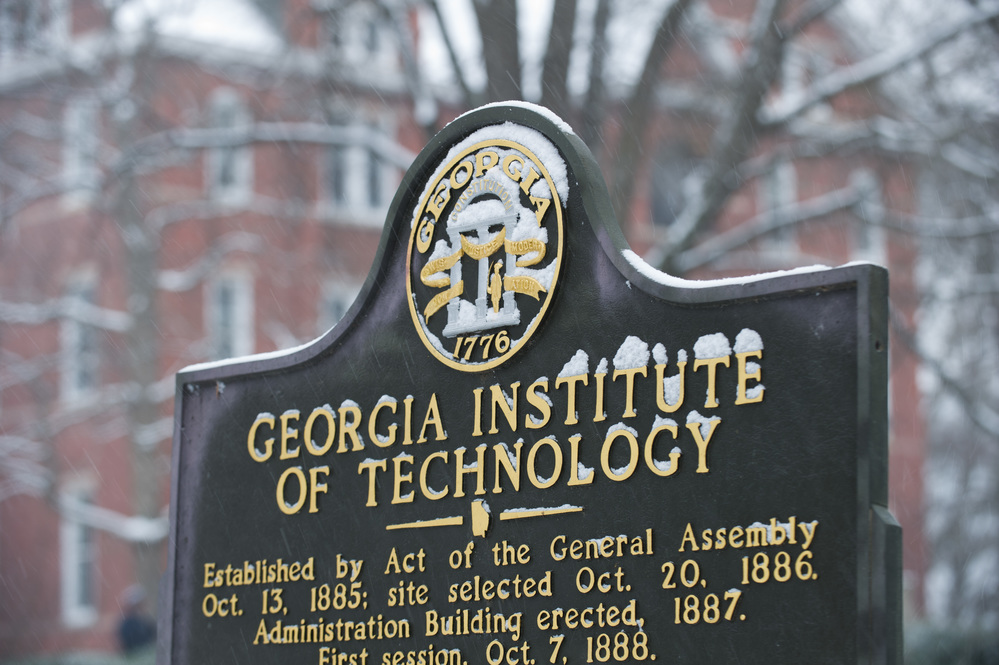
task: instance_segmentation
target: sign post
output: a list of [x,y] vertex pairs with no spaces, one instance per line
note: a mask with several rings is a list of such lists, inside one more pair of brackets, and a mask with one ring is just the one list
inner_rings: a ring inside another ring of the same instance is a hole
[[626,248],[593,157],[565,124],[539,107],[508,105],[480,108],[449,125],[420,154],[398,190],[371,275],[345,320],[320,340],[293,351],[186,369],[178,376],[171,545],[160,663],[314,663],[318,665],[578,665],[594,663],[900,663],[900,529],[887,511],[887,274],[866,264],[710,283],[685,282],[652,270]]

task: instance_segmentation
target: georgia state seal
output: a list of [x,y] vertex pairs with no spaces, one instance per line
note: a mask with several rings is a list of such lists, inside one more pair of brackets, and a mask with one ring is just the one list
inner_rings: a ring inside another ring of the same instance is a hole
[[499,366],[519,351],[536,331],[550,304],[563,261],[564,213],[568,192],[565,164],[554,145],[538,131],[510,123],[480,129],[453,147],[433,172],[414,211],[407,261],[407,294],[414,325],[425,346],[440,361],[461,371],[480,371]]

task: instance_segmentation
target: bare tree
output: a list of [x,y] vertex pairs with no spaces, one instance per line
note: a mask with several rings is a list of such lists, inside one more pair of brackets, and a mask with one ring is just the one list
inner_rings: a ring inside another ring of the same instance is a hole
[[[967,256],[957,243],[963,237],[983,255],[950,297],[933,294],[932,307],[957,307],[968,317],[996,292],[965,295],[995,281],[995,262],[990,253],[999,225],[993,182],[998,168],[995,103],[956,109],[945,85],[956,66],[937,58],[968,42],[977,59],[979,90],[994,81],[996,4],[970,1],[904,33],[907,38],[848,43],[860,30],[837,0],[666,1],[554,0],[543,45],[524,43],[538,17],[524,14],[529,3],[469,0],[472,21],[457,27],[444,0],[315,3],[328,22],[361,5],[390,20],[418,120],[429,132],[440,122],[435,105],[461,110],[486,102],[529,97],[554,109],[576,127],[608,175],[613,207],[648,262],[673,274],[690,276],[792,266],[817,259],[807,246],[783,242],[771,253],[766,242],[834,222],[866,238],[885,233],[926,248],[947,247],[928,262],[935,272]],[[0,320],[13,327],[69,320],[103,331],[122,359],[121,381],[102,386],[94,409],[66,411],[46,392],[44,378],[58,359],[4,352],[2,386],[33,386],[41,411],[32,428],[3,433],[0,443],[4,493],[52,491],[53,457],[46,452],[53,437],[83,418],[117,419],[129,438],[137,487],[133,514],[114,517],[79,505],[66,508],[135,542],[145,582],[152,585],[155,565],[144,544],[162,539],[164,515],[155,490],[162,481],[161,444],[168,433],[172,366],[165,359],[156,304],[163,293],[196,288],[225,256],[261,250],[261,235],[221,226],[210,251],[185,266],[162,266],[163,235],[185,220],[224,217],[232,206],[199,196],[158,201],[148,184],[151,175],[212,152],[250,145],[367,145],[388,162],[404,168],[412,156],[372,129],[337,127],[333,97],[352,93],[349,62],[324,62],[323,74],[307,76],[293,54],[261,68],[210,65],[265,98],[269,77],[300,77],[301,100],[314,100],[312,109],[222,130],[195,114],[160,117],[153,113],[158,45],[152,28],[140,42],[111,39],[83,66],[67,54],[59,59],[65,90],[92,89],[107,126],[108,144],[100,146],[100,180],[87,185],[96,198],[94,227],[114,229],[129,283],[116,308],[74,295],[54,297],[52,288],[0,294]],[[57,139],[62,129],[39,114],[21,113],[6,121],[0,133],[0,178],[4,251],[16,251],[16,226],[39,202],[63,194],[68,184],[55,172],[60,160],[26,152],[26,140]],[[995,395],[979,390],[987,372],[948,365],[943,347],[915,333],[916,296],[895,290],[900,345],[919,356],[952,410],[994,454],[999,425]],[[892,184],[910,177],[910,165],[942,167],[945,173],[919,181],[920,200],[960,183],[976,183],[976,194],[915,210],[910,197],[893,195]],[[807,167],[835,159],[851,177],[815,179],[786,197],[788,164]],[[295,199],[253,198],[238,205],[246,211],[294,220],[303,214]],[[429,32],[412,28],[437,27],[448,61],[427,66],[420,49]],[[434,88],[440,68],[452,69],[444,91]],[[959,316],[947,338],[965,335]],[[978,459],[977,448],[965,448],[962,459]],[[994,498],[996,464],[991,460],[993,479],[986,495]],[[303,25],[318,19],[312,13],[296,19]]]
[[[892,294],[896,353],[919,367],[928,391],[927,530],[934,550],[928,591],[934,616],[995,627],[999,585],[999,546],[993,525],[999,481],[999,396],[996,392],[996,236],[999,231],[999,201],[994,184],[999,170],[999,100],[993,84],[999,74],[999,4],[976,1],[941,3],[842,3],[837,0],[752,0],[733,4],[686,0],[628,3],[605,0],[556,0],[541,68],[524,66],[524,31],[515,32],[513,3],[473,2],[481,48],[477,53],[444,16],[441,0],[427,0],[429,12],[443,33],[457,89],[466,105],[524,96],[530,71],[541,69],[540,101],[571,121],[605,168],[614,208],[627,229],[635,219],[662,217],[653,234],[630,233],[649,263],[671,274],[693,276],[787,267],[837,258],[785,240],[789,235],[836,224],[853,234],[853,255],[885,262],[897,272]],[[803,172],[822,162],[837,162],[850,177],[813,179],[784,199],[779,193],[782,168],[793,163]],[[888,238],[889,251],[876,257],[862,251],[869,241]],[[917,268],[924,301],[906,275]],[[899,195],[899,180],[908,180],[909,197]],[[922,506],[908,506],[913,519],[922,519]],[[747,198],[756,200],[755,211],[745,212]]]
[[[400,173],[414,156],[382,129],[360,123],[332,122],[325,101],[334,93],[364,95],[363,85],[324,78],[319,69],[301,61],[291,46],[279,44],[257,63],[228,55],[210,44],[194,44],[192,54],[161,38],[157,23],[170,15],[155,15],[126,30],[116,14],[129,3],[112,3],[98,44],[53,44],[36,34],[46,67],[19,79],[13,67],[0,78],[0,263],[4,264],[0,301],[0,387],[9,398],[0,423],[0,500],[22,493],[45,498],[62,517],[104,531],[131,544],[137,578],[154,598],[160,574],[168,516],[166,502],[175,371],[219,353],[199,330],[167,332],[177,305],[164,312],[164,299],[177,298],[194,303],[219,267],[234,257],[261,258],[266,248],[268,265],[290,282],[302,261],[268,237],[266,220],[276,220],[293,233],[311,213],[304,194],[293,187],[312,181],[294,156],[303,151],[358,147]],[[60,445],[84,427],[95,439],[125,440],[132,488],[127,510],[113,510],[64,491],[58,479],[72,465],[60,453]],[[178,174],[216,171],[222,187],[241,177],[245,149],[266,147],[290,166],[283,175],[288,187],[279,197],[251,191],[233,197],[199,181],[171,186]],[[195,89],[164,89],[164,82],[185,58],[203,69],[200,76],[246,92],[236,115],[214,118],[209,98]],[[294,344],[315,336],[313,322],[262,321],[259,328],[272,331],[275,346]],[[202,224],[204,251],[178,260],[176,230],[195,221]],[[73,249],[80,246],[93,274],[67,277],[54,268],[79,259]],[[45,244],[31,228],[39,216],[64,220]],[[272,91],[279,89],[296,100],[290,105]]]

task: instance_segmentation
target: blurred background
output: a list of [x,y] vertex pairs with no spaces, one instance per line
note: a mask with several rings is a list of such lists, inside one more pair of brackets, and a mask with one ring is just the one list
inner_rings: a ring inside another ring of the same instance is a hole
[[462,112],[488,102],[520,98],[547,106],[568,121],[594,152],[606,176],[616,213],[634,250],[665,272],[695,280],[863,260],[888,266],[891,275],[890,508],[904,528],[905,625],[908,663],[999,663],[999,239],[999,3],[972,0],[0,0],[0,663],[112,663],[145,643],[166,559],[174,373],[195,362],[287,348],[320,336],[346,312],[368,273],[392,197],[409,162],[437,130]]

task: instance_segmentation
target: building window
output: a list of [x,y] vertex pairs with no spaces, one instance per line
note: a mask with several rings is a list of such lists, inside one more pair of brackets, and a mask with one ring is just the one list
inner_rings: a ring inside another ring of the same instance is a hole
[[367,203],[370,208],[376,209],[381,208],[385,201],[383,192],[385,179],[383,174],[384,168],[382,161],[375,151],[370,149],[365,151],[367,180],[365,188],[367,196]]
[[96,536],[94,529],[81,522],[74,514],[80,511],[72,508],[93,504],[93,493],[91,489],[77,487],[66,491],[63,501],[67,504],[69,516],[63,516],[60,531],[60,545],[62,612],[64,623],[71,627],[82,627],[94,623],[97,618],[97,598],[96,587],[98,556]]
[[[778,224],[788,215],[792,206],[796,204],[798,199],[797,182],[797,175],[794,163],[786,159],[778,159],[772,168],[761,180],[759,195],[761,213],[768,216],[771,222]],[[769,244],[776,249],[786,248],[793,240],[795,236],[793,226],[785,225],[778,227],[766,237]]]
[[93,395],[93,390],[98,386],[100,361],[99,342],[99,333],[97,329],[81,320],[87,309],[96,305],[96,288],[93,280],[76,277],[65,294],[69,315],[62,321],[60,334],[61,338],[61,394],[65,402],[77,402]]
[[324,24],[325,42],[333,59],[343,64],[366,68],[374,68],[383,71],[398,68],[398,59],[390,20],[375,3],[365,2],[354,2],[345,6],[332,8],[328,11]]
[[88,196],[94,192],[98,184],[98,144],[99,140],[98,103],[92,98],[83,97],[71,100],[65,108],[63,120],[62,171],[64,186],[68,194]]
[[208,157],[208,183],[209,195],[213,200],[227,204],[238,204],[247,202],[250,198],[253,181],[253,151],[250,145],[238,144],[241,138],[240,132],[246,130],[251,123],[251,116],[236,92],[224,87],[214,94],[210,106],[210,127],[220,130],[219,138],[234,142],[227,145],[223,145],[210,149]]
[[210,355],[215,359],[227,358],[248,355],[253,352],[254,341],[253,318],[253,290],[251,278],[243,272],[229,272],[220,275],[209,283],[206,312],[210,345]]
[[339,322],[345,315],[357,297],[361,286],[352,282],[347,283],[338,280],[329,282],[324,289],[318,319],[318,332],[321,334],[327,331]]
[[345,214],[355,219],[381,224],[398,178],[397,170],[382,158],[371,144],[380,132],[387,130],[374,124],[365,125],[348,121],[341,126],[356,140],[348,144],[331,146],[326,151],[323,172],[323,195],[328,206],[334,214]]
[[339,145],[329,146],[327,153],[326,176],[326,186],[327,194],[331,204],[335,207],[345,207],[347,202],[347,174],[346,169],[347,147]]
[[651,215],[654,224],[661,227],[667,227],[675,222],[686,204],[684,185],[685,178],[697,167],[698,161],[690,145],[684,141],[671,141],[659,147],[652,165],[652,186],[650,195]]
[[850,182],[858,195],[859,201],[855,208],[856,219],[853,236],[853,254],[855,259],[884,265],[886,260],[885,254],[884,211],[880,182],[876,175],[868,169],[861,169],[851,173]]

